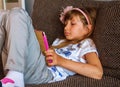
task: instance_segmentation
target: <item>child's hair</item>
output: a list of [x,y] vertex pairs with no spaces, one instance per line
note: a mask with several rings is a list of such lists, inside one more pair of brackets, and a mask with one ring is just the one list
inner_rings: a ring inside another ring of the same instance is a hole
[[60,48],[65,46],[69,44],[74,44],[79,42],[85,38],[89,37],[91,34],[94,28],[95,20],[96,16],[96,12],[95,8],[85,8],[87,9],[80,8],[82,9],[76,8],[71,7],[73,6],[70,6],[66,7],[60,15],[60,20],[64,25],[67,20],[71,20],[74,16],[79,16],[81,20],[85,27],[86,26],[89,24],[93,26],[92,27],[91,31],[80,40],[73,43],[73,41],[68,40],[64,40],[66,41],[62,43],[57,46],[53,46],[53,48]]

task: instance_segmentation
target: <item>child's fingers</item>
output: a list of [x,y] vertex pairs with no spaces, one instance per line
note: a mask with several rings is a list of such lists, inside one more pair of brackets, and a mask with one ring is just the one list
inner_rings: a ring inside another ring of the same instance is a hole
[[45,52],[54,52],[54,50],[53,49],[49,49]]
[[45,55],[48,56],[52,56],[54,51],[52,50],[47,50],[46,52],[45,50]]
[[51,56],[47,57],[46,56],[46,61],[48,66],[53,66],[54,64],[53,57]]
[[48,61],[48,63],[53,63],[53,61],[54,60],[50,59],[46,61]]
[[47,64],[48,63],[52,63],[53,61],[53,57],[51,56],[50,56],[46,57]]

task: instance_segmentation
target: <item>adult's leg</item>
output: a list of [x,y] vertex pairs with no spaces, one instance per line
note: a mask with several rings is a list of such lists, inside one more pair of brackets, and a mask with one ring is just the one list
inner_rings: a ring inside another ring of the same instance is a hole
[[5,35],[4,24],[6,15],[8,11],[2,10],[0,10],[0,53],[1,53],[3,45],[5,39]]
[[47,68],[44,57],[40,51],[39,43],[38,42],[36,38],[32,24],[32,22],[30,18],[26,12],[22,9],[17,8],[12,10],[8,14],[5,27],[7,36],[6,39],[4,47],[3,57],[6,53],[9,55],[5,56],[7,59],[7,60],[4,68],[7,69],[14,71],[20,72],[24,74],[25,80],[26,83],[30,84],[34,83],[35,84],[43,83],[47,82],[52,79],[52,75],[48,69]]
[[[7,11],[1,10],[0,11],[0,59],[1,57],[1,54],[3,45],[5,38],[5,32],[3,28],[4,23],[4,19],[6,15]],[[2,59],[1,58],[0,60],[0,68],[1,66],[0,70],[1,72],[0,73],[3,74],[3,70],[2,65],[3,67],[2,63]],[[2,83],[0,81],[0,87],[2,87]]]
[[[6,15],[7,11],[1,10],[0,11],[0,59],[1,57],[1,54],[3,45],[5,38],[5,32],[3,28],[4,23],[4,19]],[[0,65],[3,65],[2,64],[2,59],[1,59],[0,60]],[[1,67],[2,67],[3,66],[1,66]],[[1,71],[2,71],[2,70],[1,69]]]
[[[5,18],[4,23],[4,28],[3,28],[5,32],[5,41],[2,52],[2,56],[4,64],[4,70],[8,70],[8,72],[6,76],[6,77],[1,80],[2,81],[2,85],[5,87],[9,86],[10,85],[14,82],[15,86],[22,87],[24,87],[24,81],[23,77],[24,69],[25,62],[24,64],[26,53],[27,42],[28,36],[28,27],[27,22],[28,22],[27,20],[28,16],[26,15],[24,10],[23,9],[15,8],[8,12]],[[6,85],[6,80],[9,83],[7,84]]]
[[28,19],[27,13],[22,9],[18,8],[13,8],[15,9],[10,10],[8,14],[7,14],[5,27],[6,37],[5,44],[3,48],[3,58],[5,58],[6,56],[7,60],[4,67],[5,70],[8,69],[20,72],[22,72],[23,74],[24,70],[25,62],[24,64],[26,53],[28,42],[29,35],[28,26],[28,22],[30,21],[27,21]]

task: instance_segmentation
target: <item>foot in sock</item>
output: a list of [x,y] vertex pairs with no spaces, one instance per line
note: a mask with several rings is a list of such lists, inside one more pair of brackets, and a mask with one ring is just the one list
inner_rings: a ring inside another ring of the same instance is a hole
[[6,76],[1,80],[2,86],[0,86],[1,87],[24,87],[24,82],[23,73],[15,71],[13,71],[9,70]]
[[14,87],[14,85],[15,85],[13,80],[9,78],[3,78],[1,81],[1,86],[0,87]]

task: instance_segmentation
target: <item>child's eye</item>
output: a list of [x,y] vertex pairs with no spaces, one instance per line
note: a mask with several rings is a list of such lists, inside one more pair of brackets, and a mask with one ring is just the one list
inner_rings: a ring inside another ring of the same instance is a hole
[[77,23],[71,23],[71,25],[75,25]]

